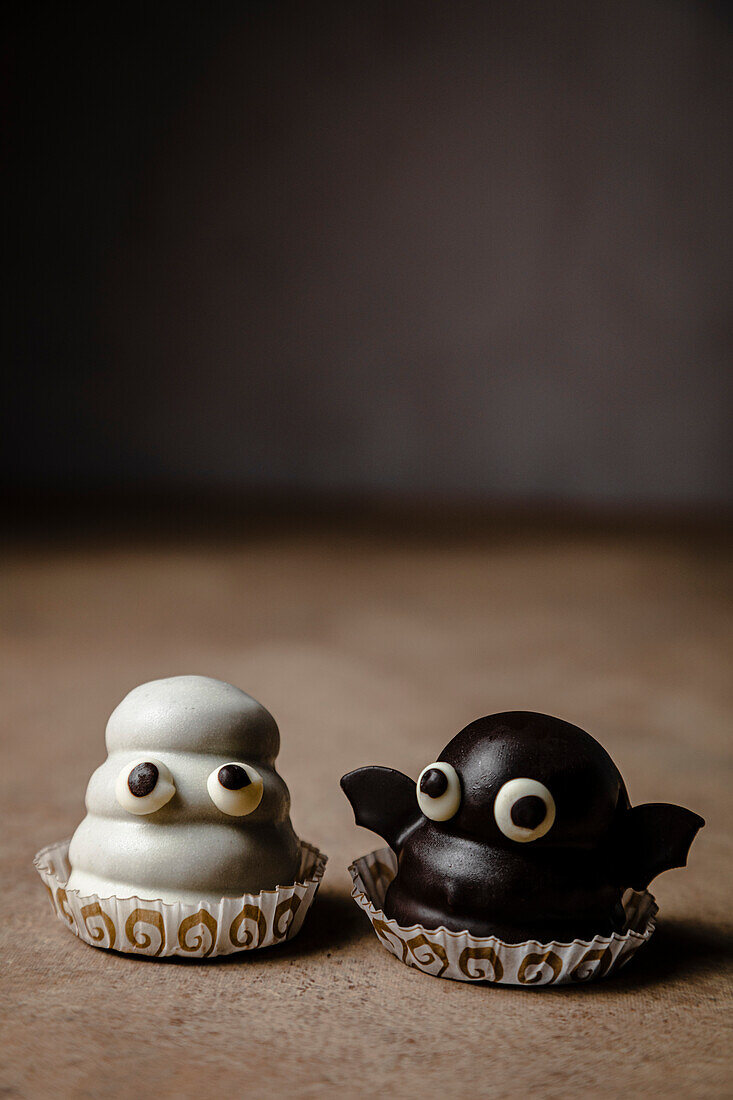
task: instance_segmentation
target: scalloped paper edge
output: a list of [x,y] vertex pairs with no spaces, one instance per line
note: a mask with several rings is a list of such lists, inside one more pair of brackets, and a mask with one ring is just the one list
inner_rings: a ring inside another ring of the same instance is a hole
[[397,858],[389,847],[373,851],[353,862],[349,869],[353,882],[352,897],[368,917],[381,944],[405,964],[432,976],[462,981],[484,981],[496,984],[531,986],[575,984],[606,977],[620,969],[653,934],[658,910],[654,897],[647,891],[627,891],[622,900],[628,918],[625,932],[568,943],[528,941],[521,944],[508,944],[495,937],[475,937],[468,931],[455,932],[445,928],[429,929],[417,924],[405,928],[386,915],[382,908],[387,888],[397,872]]
[[48,893],[54,914],[70,931],[89,944],[104,949],[159,958],[175,955],[192,959],[208,958],[272,946],[289,940],[298,933],[320,886],[328,857],[313,845],[300,840],[300,868],[297,882],[253,895],[201,900],[198,904],[168,903],[156,899],[86,896],[67,888],[70,869],[68,854],[70,840],[66,839],[46,847],[37,853],[33,861]]

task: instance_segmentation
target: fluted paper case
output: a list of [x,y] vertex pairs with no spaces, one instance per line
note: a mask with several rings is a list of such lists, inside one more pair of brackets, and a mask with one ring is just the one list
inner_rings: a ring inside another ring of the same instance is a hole
[[294,883],[252,895],[201,900],[198,904],[168,903],[155,899],[85,896],[67,887],[70,871],[68,839],[44,848],[35,857],[34,864],[48,892],[54,913],[69,930],[92,946],[159,958],[174,955],[195,959],[206,958],[271,946],[289,940],[297,934],[314,899],[325,869],[327,856],[306,842],[300,841],[300,865],[298,877]]
[[443,928],[429,929],[417,924],[404,928],[385,914],[382,908],[387,889],[397,871],[397,859],[391,848],[383,848],[359,858],[349,868],[353,882],[352,897],[368,917],[381,944],[405,964],[432,976],[470,982],[483,981],[498,984],[533,986],[571,984],[606,977],[624,965],[653,934],[657,906],[650,892],[627,891],[622,898],[627,920],[623,933],[596,937],[589,941],[576,940],[568,944],[530,941],[519,944],[507,944],[495,937],[476,937],[467,931],[455,932]]

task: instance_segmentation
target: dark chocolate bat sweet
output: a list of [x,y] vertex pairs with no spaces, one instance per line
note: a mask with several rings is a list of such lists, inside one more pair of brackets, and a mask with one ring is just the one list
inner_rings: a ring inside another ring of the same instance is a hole
[[398,856],[398,871],[385,897],[384,911],[404,926],[415,924],[496,936],[506,942],[559,942],[622,931],[625,917],[621,899],[626,889],[643,890],[660,872],[685,865],[691,843],[704,821],[699,815],[676,805],[649,804],[631,807],[622,776],[602,746],[583,730],[559,719],[531,712],[508,712],[479,719],[457,734],[435,762],[423,769],[416,783],[401,773],[385,767],[363,767],[345,775],[340,783],[354,810],[356,822],[382,836]]

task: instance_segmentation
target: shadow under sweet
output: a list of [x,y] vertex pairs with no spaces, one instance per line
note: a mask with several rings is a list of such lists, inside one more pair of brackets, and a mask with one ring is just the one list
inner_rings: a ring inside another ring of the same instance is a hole
[[268,960],[281,960],[318,954],[329,955],[351,943],[368,938],[371,934],[370,926],[349,895],[320,890],[298,934],[292,939],[261,949],[240,951],[227,955],[220,955],[205,959],[197,958],[185,958],[179,955],[153,959],[149,956],[125,954],[125,958],[143,961],[185,966],[200,964],[211,966],[247,965]]
[[[528,985],[524,989],[537,995],[567,995],[570,989],[592,991],[597,995],[611,996],[675,981],[733,973],[733,927],[698,919],[668,918],[660,921],[654,935],[621,970],[605,979],[566,986]],[[383,951],[365,916],[348,895],[327,890],[320,890],[299,932],[292,940],[254,951],[243,951],[202,960],[174,956],[152,960],[147,956],[126,954],[123,958],[185,966],[203,962],[207,966],[242,966],[269,959],[282,960],[319,955],[329,958],[330,954],[372,938],[375,951]],[[485,988],[495,983],[481,981],[469,984]],[[511,986],[493,986],[497,989],[518,988]],[[429,974],[424,980],[434,980]]]
[[658,923],[656,931],[647,944],[643,945],[618,972],[613,972],[603,979],[557,985],[551,984],[529,984],[525,986],[503,985],[483,981],[462,984],[518,991],[519,987],[528,994],[550,997],[573,996],[582,991],[598,996],[612,997],[661,985],[728,974],[733,975],[733,927],[697,919],[680,919],[670,918]]
[[660,921],[653,937],[616,976],[595,986],[611,994],[677,980],[704,977],[733,971],[733,927],[699,919],[665,918]]
[[[332,950],[338,950],[361,940],[368,939],[373,933],[368,921],[349,895],[320,890],[298,935],[282,944],[258,951],[257,955],[263,958],[267,955],[277,953],[278,957],[320,954],[329,955]],[[234,961],[250,953],[246,952],[224,958]]]
[[[552,990],[561,995],[566,994],[570,988],[592,990],[597,994],[611,996],[660,984],[733,972],[733,927],[697,919],[668,918],[659,922],[654,935],[619,972],[603,980],[564,986],[528,986],[523,988],[545,995]],[[349,896],[328,892],[319,894],[299,935],[287,943],[253,953],[260,958],[275,954],[281,958],[331,952],[369,938],[374,935],[363,914]],[[225,963],[245,962],[254,954],[245,952],[210,961]],[[384,950],[374,938],[374,950]],[[477,982],[484,987],[494,983]],[[433,980],[428,974],[425,980]]]

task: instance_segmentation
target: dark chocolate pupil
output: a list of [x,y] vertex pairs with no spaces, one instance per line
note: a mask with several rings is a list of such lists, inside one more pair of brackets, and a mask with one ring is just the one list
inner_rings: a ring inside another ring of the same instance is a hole
[[127,781],[130,792],[136,797],[143,797],[151,793],[154,789],[158,781],[159,773],[157,766],[151,762],[145,762],[137,765],[130,773]]
[[420,788],[421,792],[433,798],[437,798],[444,794],[448,787],[448,780],[446,775],[441,769],[435,768],[430,768],[425,772],[420,781]]
[[229,790],[238,790],[243,788],[250,784],[251,780],[245,769],[238,765],[234,764],[228,764],[219,769],[218,778],[220,785]]
[[543,822],[546,816],[546,807],[543,799],[536,795],[528,795],[518,799],[511,807],[511,820],[515,826],[528,829],[535,829]]

